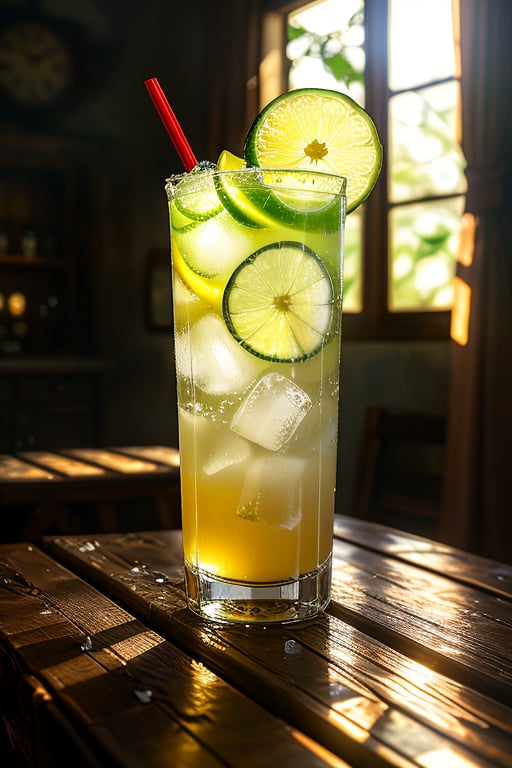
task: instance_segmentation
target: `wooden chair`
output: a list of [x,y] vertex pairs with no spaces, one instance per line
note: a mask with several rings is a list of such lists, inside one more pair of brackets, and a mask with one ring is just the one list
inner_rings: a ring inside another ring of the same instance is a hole
[[369,407],[365,415],[357,469],[354,505],[354,513],[356,517],[372,520],[423,535],[436,537],[439,519],[444,464],[445,416],[429,413],[393,410],[377,407]]

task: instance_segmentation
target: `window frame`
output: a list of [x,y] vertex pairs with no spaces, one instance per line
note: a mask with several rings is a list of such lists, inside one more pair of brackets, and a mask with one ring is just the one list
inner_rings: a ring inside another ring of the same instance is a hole
[[[388,290],[390,265],[389,220],[391,210],[397,206],[388,200],[388,166],[386,149],[389,145],[388,108],[392,94],[388,86],[388,0],[365,0],[366,13],[365,18],[365,105],[375,122],[384,148],[383,166],[378,182],[363,207],[362,226],[362,310],[358,312],[345,312],[343,318],[344,338],[358,340],[432,340],[449,338],[451,310],[390,311],[388,307]],[[266,98],[288,90],[288,75],[291,64],[286,56],[288,14],[310,4],[312,0],[297,0],[290,2],[267,0],[264,4],[265,17],[263,25],[262,58],[268,51],[268,38],[272,39],[274,58],[280,61],[280,72],[273,85],[275,92],[266,91]],[[383,259],[380,245],[383,241],[386,245],[386,257]],[[279,38],[281,46],[280,54],[275,53],[276,42]],[[377,237],[372,237],[373,232],[379,233]]]

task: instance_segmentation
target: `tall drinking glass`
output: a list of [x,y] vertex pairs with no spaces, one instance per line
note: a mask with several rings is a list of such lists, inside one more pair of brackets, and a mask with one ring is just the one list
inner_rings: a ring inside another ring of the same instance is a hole
[[188,602],[193,611],[220,622],[265,623],[298,621],[315,616],[328,605],[330,593],[334,500],[336,476],[345,186],[343,177],[316,172],[253,168],[228,171],[201,169],[166,180],[170,214],[175,344],[181,473],[183,544]]

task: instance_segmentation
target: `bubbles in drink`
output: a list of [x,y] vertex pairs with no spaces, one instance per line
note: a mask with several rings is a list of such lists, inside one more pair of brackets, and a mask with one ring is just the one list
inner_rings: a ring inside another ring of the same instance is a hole
[[250,441],[272,451],[277,451],[285,445],[295,432],[312,405],[311,399],[306,392],[296,385],[293,381],[278,373],[269,373],[261,378],[251,390],[233,417],[230,429]]
[[176,335],[175,344],[176,368],[178,376],[190,376],[197,386],[204,391],[211,394],[227,393],[232,394],[243,391],[257,375],[259,361],[244,350],[240,348],[226,328],[222,319],[213,313],[200,318],[192,327],[189,335],[183,333]]
[[301,518],[302,480],[307,460],[296,457],[274,456],[267,456],[258,458],[250,463],[246,476],[237,511],[237,516],[257,523],[291,530],[299,524]]

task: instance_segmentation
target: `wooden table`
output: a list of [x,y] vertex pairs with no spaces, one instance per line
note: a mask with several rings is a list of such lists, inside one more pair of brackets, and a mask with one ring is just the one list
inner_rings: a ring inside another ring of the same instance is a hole
[[308,766],[463,768],[470,766],[512,766],[512,568],[407,534],[356,519],[339,517],[336,521],[333,601],[326,616],[306,624],[275,627],[230,627],[204,622],[187,609],[184,598],[180,532],[176,530],[131,534],[46,537],[40,547],[22,542],[0,546],[0,665],[3,717],[14,745],[35,766],[60,764],[133,767]]

